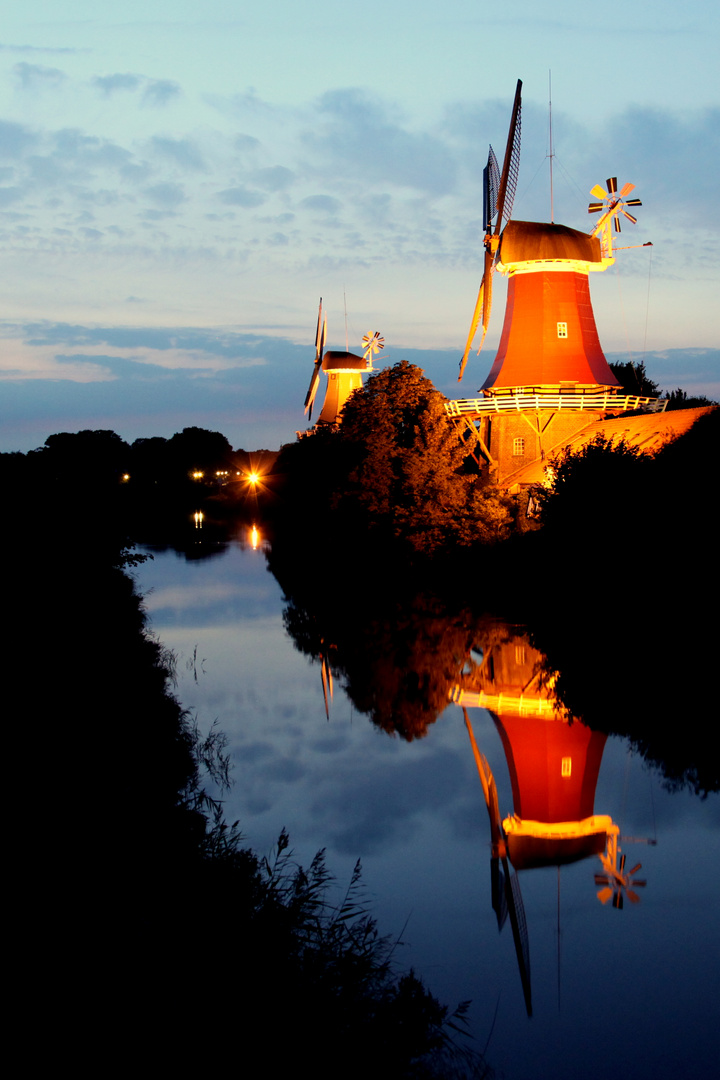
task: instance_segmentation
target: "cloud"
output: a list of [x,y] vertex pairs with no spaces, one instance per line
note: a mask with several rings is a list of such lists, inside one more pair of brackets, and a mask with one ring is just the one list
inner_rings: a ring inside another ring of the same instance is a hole
[[226,205],[243,206],[241,207],[252,208],[262,205],[266,200],[265,196],[257,192],[249,190],[243,186],[238,186],[222,190],[217,193],[217,198]]
[[333,214],[338,212],[343,204],[339,200],[329,195],[315,195],[304,198],[300,204],[311,210],[318,211],[324,213]]
[[143,104],[150,106],[157,106],[161,107],[166,105],[173,100],[180,96],[181,92],[179,84],[171,80],[150,80],[147,84],[142,97]]
[[159,155],[186,169],[194,171],[206,171],[206,166],[201,154],[190,138],[178,139],[158,136],[154,136],[151,140],[151,147]]
[[186,201],[187,197],[181,184],[170,182],[163,182],[144,189],[144,194],[154,202],[161,206],[168,207],[172,207],[177,206]]
[[17,82],[22,89],[54,89],[67,79],[65,73],[56,68],[52,68],[20,62],[14,66],[13,70],[15,74]]
[[38,140],[38,136],[20,124],[7,121],[0,121],[0,157],[14,159],[20,157],[24,151],[36,144]]
[[89,51],[87,48],[65,47],[57,46],[37,46],[25,44],[19,45],[0,43],[0,51],[20,53],[39,53],[70,54],[85,53]]
[[362,168],[368,181],[380,178],[384,182],[425,192],[436,196],[450,192],[455,187],[457,167],[453,154],[443,141],[427,132],[414,132],[406,129],[389,117],[389,105],[357,88],[328,91],[317,101],[318,123],[303,137],[314,152],[314,164],[322,166],[322,172],[360,178]]
[[24,196],[25,192],[21,188],[8,186],[9,187],[0,187],[0,209],[10,205],[15,202],[20,201]]
[[140,77],[129,73],[117,73],[107,76],[94,76],[91,81],[93,85],[99,89],[107,98],[117,91],[128,91],[137,89],[141,82]]
[[252,176],[252,182],[265,190],[274,192],[284,190],[291,186],[295,181],[296,177],[294,172],[289,169],[282,166],[275,166],[257,170]]
[[675,224],[684,227],[697,223],[700,217],[705,227],[718,229],[717,201],[718,161],[720,154],[720,108],[706,109],[690,113],[672,113],[667,110],[633,107],[611,121],[602,132],[603,143],[611,144],[619,160],[626,162],[630,175],[626,177],[650,193],[655,204],[664,203]]
[[235,149],[242,153],[252,152],[258,150],[261,146],[260,141],[255,137],[245,134],[240,133],[235,136],[233,143]]

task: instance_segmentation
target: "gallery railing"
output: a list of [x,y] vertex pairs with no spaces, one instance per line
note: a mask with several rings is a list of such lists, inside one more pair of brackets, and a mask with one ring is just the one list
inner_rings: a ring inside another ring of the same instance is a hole
[[457,399],[448,401],[445,407],[449,416],[462,416],[515,411],[542,410],[560,410],[622,412],[640,409],[656,412],[664,412],[668,400],[634,395],[620,395],[609,392],[580,394],[560,393],[545,393],[501,395],[470,399]]

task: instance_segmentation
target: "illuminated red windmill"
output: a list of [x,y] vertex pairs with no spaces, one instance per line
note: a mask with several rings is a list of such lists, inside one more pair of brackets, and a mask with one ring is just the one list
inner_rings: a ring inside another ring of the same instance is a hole
[[[606,735],[564,715],[554,697],[553,679],[543,675],[543,658],[522,634],[491,637],[482,652],[482,663],[465,672],[451,694],[453,702],[461,704],[490,820],[492,901],[500,930],[509,914],[528,1016],[532,1014],[529,943],[518,872],[551,866],[559,867],[598,855],[603,871],[595,874],[598,899],[605,905],[612,899],[613,907],[622,908],[624,895],[634,904],[640,901],[635,889],[647,883],[634,876],[641,867],[640,862],[626,872],[624,855],[619,856],[619,828],[608,815],[594,813],[594,800]],[[496,783],[486,757],[479,751],[468,712],[472,707],[488,709],[501,739],[512,785],[513,813],[501,820]]]
[[512,473],[556,448],[588,423],[611,412],[651,403],[651,399],[628,398],[617,394],[620,384],[611,371],[601,347],[590,299],[589,274],[613,265],[613,230],[619,233],[621,215],[634,224],[636,220],[626,207],[642,205],[639,199],[626,199],[635,186],[627,183],[619,192],[616,178],[607,180],[608,192],[597,184],[591,191],[598,201],[590,204],[589,212],[602,212],[598,223],[590,234],[557,224],[510,220],[519,171],[522,83],[518,81],[502,173],[491,147],[483,181],[485,232],[484,273],[460,369],[461,380],[478,327],[482,325],[481,349],[491,314],[493,277],[496,270],[509,279],[504,323],[496,359],[481,389],[483,400],[455,403],[478,421],[478,440],[490,464],[498,467],[498,480],[505,483]]

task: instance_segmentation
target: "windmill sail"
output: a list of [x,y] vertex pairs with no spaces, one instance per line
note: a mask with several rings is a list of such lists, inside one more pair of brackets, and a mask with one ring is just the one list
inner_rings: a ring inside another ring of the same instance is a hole
[[468,733],[490,820],[492,847],[491,865],[492,899],[500,930],[509,914],[527,1015],[532,1017],[532,1005],[530,971],[529,942],[524,908],[517,874],[511,871],[499,811],[496,783],[488,762],[477,745],[467,709],[463,707],[464,720]]
[[316,336],[316,355],[312,374],[303,409],[308,413],[308,419],[312,418],[312,409],[319,385],[323,354],[327,332],[327,319],[323,319],[322,298],[320,298]]
[[[503,165],[502,174],[498,177],[497,160],[491,146],[488,161],[483,174],[483,192],[485,227],[485,255],[483,275],[464,352],[461,360],[458,381],[462,380],[469,353],[482,318],[482,335],[478,349],[480,353],[487,332],[492,304],[492,277],[499,240],[499,235],[503,225],[511,216],[519,173],[521,130],[521,97],[522,81],[518,79]],[[494,230],[491,222],[495,218]]]

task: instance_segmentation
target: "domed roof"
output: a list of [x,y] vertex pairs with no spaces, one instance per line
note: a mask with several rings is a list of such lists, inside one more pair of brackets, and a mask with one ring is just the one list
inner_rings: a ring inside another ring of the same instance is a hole
[[368,367],[363,357],[349,352],[339,351],[329,351],[324,354],[322,362],[322,370],[326,371],[352,370],[356,371],[358,370],[365,371]]
[[498,259],[504,265],[530,261],[561,260],[570,260],[586,262],[602,262],[600,242],[598,238],[562,225],[546,223],[516,221],[510,220],[501,234]]

